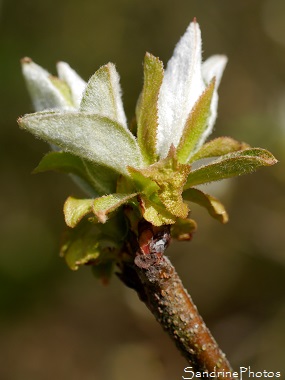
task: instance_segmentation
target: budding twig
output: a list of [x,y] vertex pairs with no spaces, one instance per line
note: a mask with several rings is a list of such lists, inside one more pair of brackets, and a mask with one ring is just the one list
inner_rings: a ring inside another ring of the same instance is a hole
[[186,358],[195,371],[217,371],[232,372],[231,366],[208,329],[205,324],[190,296],[184,287],[178,275],[170,261],[164,254],[170,240],[169,226],[155,227],[148,223],[144,223],[138,230],[138,236],[136,240],[132,235],[129,241],[129,253],[133,260],[127,261],[122,261],[119,277],[130,287],[136,290],[140,298],[146,305],[163,328],[175,342],[182,355]]

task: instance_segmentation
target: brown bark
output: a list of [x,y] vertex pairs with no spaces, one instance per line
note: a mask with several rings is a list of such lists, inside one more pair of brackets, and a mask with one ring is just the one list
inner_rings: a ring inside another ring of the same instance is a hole
[[[153,227],[152,225],[144,223],[142,228],[139,228],[138,237],[132,236],[129,241],[128,249],[130,256],[128,260],[121,261],[121,272],[119,276],[125,284],[136,290],[140,298],[146,305],[163,328],[175,342],[182,355],[186,358],[194,371],[199,372],[207,371],[210,372],[232,372],[231,367],[224,354],[220,349],[204,322],[190,296],[184,287],[179,277],[169,259],[164,255],[164,251],[167,247],[170,239],[169,226],[164,226],[160,228]],[[220,375],[216,377],[224,380],[225,376]],[[229,373],[226,378],[231,379]]]

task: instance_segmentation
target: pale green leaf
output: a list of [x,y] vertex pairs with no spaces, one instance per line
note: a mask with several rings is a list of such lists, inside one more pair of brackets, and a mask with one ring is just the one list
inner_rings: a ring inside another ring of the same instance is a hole
[[77,113],[79,112],[69,113],[43,112],[24,116],[18,120],[20,126],[44,140],[56,145],[68,152],[94,163],[106,166],[124,175],[129,175],[126,167],[129,165],[136,167],[140,167],[141,163],[141,156],[139,148],[133,135],[121,125],[105,117],[93,114]]
[[183,192],[183,199],[187,201],[193,202],[200,205],[201,206],[206,208],[210,215],[222,223],[226,223],[228,220],[228,215],[223,205],[219,200],[212,196],[204,193],[204,192],[195,188],[191,188]]
[[235,140],[229,137],[218,137],[201,146],[201,148],[192,156],[188,162],[189,163],[202,159],[212,157],[217,157],[225,155],[233,152],[242,150],[250,148],[248,144],[241,142]]
[[159,120],[157,149],[160,157],[164,159],[167,155],[172,144],[177,147],[183,132],[187,118],[195,103],[206,87],[202,76],[201,65],[202,45],[200,28],[198,23],[194,20],[188,27],[186,31],[176,46],[172,56],[168,62],[166,68],[162,85],[160,91],[158,101],[158,115]]
[[74,228],[67,231],[66,232],[63,238],[63,243],[60,252],[60,256],[65,258],[65,260],[70,269],[77,270],[82,265],[93,263],[95,261],[99,258],[102,251],[99,239],[100,233],[97,229],[93,230],[91,224],[87,225],[83,223]]
[[138,142],[143,155],[148,162],[151,163],[155,162],[157,157],[156,149],[158,120],[158,106],[157,104],[160,87],[162,83],[164,70],[163,69],[163,64],[159,59],[148,53],[146,53],[144,61],[144,84],[137,108],[137,121],[138,127],[137,132]]
[[43,157],[38,165],[34,170],[33,173],[39,173],[47,171],[58,171],[64,173],[71,173],[75,174],[88,181],[88,176],[86,175],[86,171],[82,159],[70,153],[61,151],[53,151],[48,153]]
[[155,192],[159,190],[159,187],[155,181],[154,181],[146,175],[139,169],[134,168],[132,167],[128,167],[128,170],[133,181],[138,191],[143,193],[147,196],[149,197]]
[[138,170],[145,177],[150,179],[157,184],[159,188],[157,191],[159,198],[169,212],[177,217],[186,218],[188,214],[188,206],[183,202],[182,195],[183,187],[191,168],[190,165],[184,164],[180,164],[175,157],[175,148],[172,147],[167,157],[148,167]]
[[[88,185],[93,189],[93,194],[101,195],[115,192],[116,188],[116,182],[118,177],[117,173],[105,166],[99,165],[95,165],[70,153],[62,151],[53,151],[48,153],[43,157],[38,166],[34,169],[33,173],[38,173],[52,170],[75,175],[85,181],[86,185],[84,188]],[[90,188],[88,193],[92,192]]]
[[93,199],[77,199],[73,197],[69,196],[71,197],[68,197],[64,204],[64,211],[65,221],[67,225],[68,226],[72,228],[73,228],[81,221],[83,217],[92,212]]
[[177,149],[177,157],[180,163],[185,163],[188,161],[190,156],[192,152],[194,152],[200,141],[208,125],[208,121],[210,114],[210,110],[213,93],[215,86],[215,80],[212,80],[209,85],[199,98],[195,104],[187,120],[180,140]]
[[157,226],[166,225],[175,223],[177,218],[169,212],[161,202],[159,198],[150,200],[149,198],[142,194],[143,195],[139,195],[139,202],[142,213],[144,219],[152,224],[152,225]]
[[35,111],[41,111],[47,109],[53,109],[57,108],[62,109],[72,106],[71,94],[65,82],[61,81],[57,78],[54,77],[48,72],[40,66],[35,63],[29,58],[26,57],[21,60],[23,74],[26,82],[26,84],[32,100]]
[[127,128],[127,124],[121,97],[121,90],[119,82],[119,77],[114,64],[108,63],[107,65],[103,66],[98,70],[95,73],[88,82],[81,102],[80,109],[83,112],[97,114],[107,117],[117,122],[126,128]]
[[[99,243],[95,241],[91,238],[87,239],[81,238],[80,237],[72,243],[65,252],[64,255],[67,264],[71,270],[78,270],[79,267],[83,265],[89,264],[98,259],[101,249],[100,251]],[[62,253],[63,256],[63,250]]]
[[263,166],[271,166],[278,162],[273,155],[266,150],[259,148],[253,148],[232,153],[222,157],[222,159],[217,160],[208,165],[202,166],[199,168],[190,172],[184,189],[201,184],[220,180],[250,173]]
[[116,191],[116,184],[118,177],[118,173],[111,169],[105,166],[97,164],[93,164],[93,163],[86,160],[82,160],[87,174],[89,179],[89,182],[94,189],[95,189],[97,194],[101,196],[102,195],[112,193]]
[[86,82],[65,62],[61,61],[57,63],[57,68],[58,74],[60,79],[65,82],[70,90],[73,104],[77,108],[79,108],[82,97],[83,92],[86,86]]
[[121,194],[115,193],[117,194],[111,194],[97,198],[93,201],[93,204],[92,209],[94,213],[98,219],[101,223],[105,223],[107,220],[109,212],[110,213],[118,208],[122,205],[125,204],[133,198],[137,196],[137,193],[131,194]]

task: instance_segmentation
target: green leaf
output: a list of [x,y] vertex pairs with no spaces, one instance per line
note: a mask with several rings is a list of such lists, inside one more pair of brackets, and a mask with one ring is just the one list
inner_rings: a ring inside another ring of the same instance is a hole
[[174,216],[182,218],[186,218],[188,214],[188,206],[183,202],[182,195],[183,187],[191,168],[190,165],[180,164],[175,157],[175,149],[173,146],[170,150],[169,154],[166,158],[161,160],[154,164],[142,169],[137,170],[145,177],[150,179],[157,184],[159,188],[157,191],[159,198],[169,212]]
[[112,170],[102,165],[95,165],[76,156],[70,153],[61,151],[53,151],[48,153],[43,157],[38,166],[34,169],[33,173],[39,173],[51,170],[69,174],[74,174],[82,179],[92,187],[97,195],[101,195],[115,192],[116,188],[116,183],[118,176],[118,174]]
[[118,254],[121,249],[125,236],[125,232],[126,226],[122,223],[121,218],[114,218],[105,224],[95,224],[91,223],[85,218],[74,228],[67,230],[63,237],[63,241],[60,252],[61,257],[64,257],[68,266],[73,270],[77,270],[79,266],[88,264],[97,265],[109,261],[115,262]]
[[228,215],[223,205],[219,200],[214,197],[203,192],[195,188],[191,188],[183,192],[183,199],[187,201],[193,202],[198,204],[201,206],[206,208],[210,215],[222,223],[226,223],[228,220]]
[[178,218],[176,222],[171,227],[171,237],[180,241],[188,241],[192,239],[192,236],[194,232],[196,232],[197,227],[197,223],[192,219],[182,219]]
[[155,162],[157,158],[156,147],[158,120],[158,106],[157,104],[159,92],[162,82],[164,73],[163,64],[159,59],[148,53],[146,53],[144,61],[144,84],[137,108],[137,121],[138,127],[137,132],[138,142],[143,155],[148,162],[151,163]]
[[70,153],[61,151],[53,151],[46,154],[42,159],[38,165],[34,170],[33,173],[39,173],[52,170],[64,173],[70,173],[75,174],[87,181],[89,180],[88,176],[85,169],[82,159]]
[[133,181],[138,191],[144,193],[145,195],[149,197],[155,192],[159,190],[159,187],[156,182],[144,175],[144,173],[139,169],[134,168],[132,167],[128,167],[128,170]]
[[78,226],[74,229],[68,230],[65,235],[63,244],[60,251],[60,256],[65,258],[66,262],[70,269],[74,270],[78,270],[79,266],[91,263],[95,261],[100,255],[102,251],[98,238],[98,230],[92,230],[92,224],[87,225],[83,223]]
[[49,80],[50,78],[51,83],[57,88],[62,95],[66,101],[66,104],[69,106],[74,107],[71,91],[66,82],[62,80],[55,76],[50,75]]
[[201,184],[220,180],[250,173],[263,166],[271,166],[278,162],[273,155],[266,150],[259,148],[253,148],[232,153],[222,157],[222,158],[215,161],[208,165],[203,166],[197,169],[192,171],[189,175],[184,189]]
[[156,226],[166,225],[175,223],[177,218],[168,211],[165,207],[160,201],[159,198],[150,200],[149,198],[142,194],[143,195],[139,195],[139,202],[142,213],[143,216],[145,220],[149,222],[153,225]]
[[131,194],[121,194],[115,193],[117,194],[112,194],[104,196],[101,197],[94,200],[92,209],[94,213],[98,219],[101,223],[105,223],[107,220],[107,215],[113,211],[115,211],[117,208],[131,200],[133,198],[137,196],[137,193]]
[[18,120],[20,126],[48,142],[54,144],[75,155],[99,165],[106,166],[124,175],[129,175],[126,167],[130,165],[136,167],[140,167],[141,163],[141,156],[139,148],[133,135],[121,125],[112,120],[98,115],[75,112],[62,113],[52,112],[43,112],[24,116]]
[[69,196],[71,197],[68,197],[64,204],[64,211],[65,221],[67,225],[68,226],[72,228],[73,228],[81,221],[83,217],[92,212],[93,199],[77,199],[73,197]]
[[95,189],[97,194],[101,196],[102,195],[115,192],[116,190],[116,182],[119,177],[118,173],[111,169],[105,166],[97,164],[93,164],[93,163],[82,159],[87,175],[88,175],[89,182],[94,189]]
[[188,162],[189,163],[202,159],[212,157],[217,157],[228,154],[233,152],[242,150],[250,148],[249,145],[243,142],[239,142],[229,137],[219,137],[212,140],[205,144],[192,156]]
[[50,75],[47,71],[35,63],[29,58],[26,57],[21,60],[23,74],[26,82],[26,84],[32,100],[35,111],[41,111],[45,109],[58,108],[65,108],[70,106],[72,101],[71,100],[70,94],[68,94],[68,90],[63,82]]
[[121,97],[121,90],[119,82],[119,77],[114,64],[108,63],[107,65],[103,66],[98,70],[95,73],[88,82],[81,102],[80,109],[83,112],[105,116],[119,123],[127,129],[127,125]]
[[195,104],[186,122],[179,144],[177,148],[177,158],[179,162],[184,163],[188,161],[191,154],[195,150],[199,143],[208,125],[208,121],[210,114],[210,110],[211,102],[215,85],[215,79],[213,79],[209,85],[203,93]]

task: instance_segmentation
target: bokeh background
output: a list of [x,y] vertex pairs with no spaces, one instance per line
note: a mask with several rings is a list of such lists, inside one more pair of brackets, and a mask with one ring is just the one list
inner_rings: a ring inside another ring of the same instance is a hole
[[28,56],[54,74],[57,60],[65,60],[87,80],[100,66],[110,61],[115,62],[120,73],[127,115],[130,120],[142,85],[142,61],[146,50],[167,62],[176,43],[195,15],[202,28],[204,57],[217,53],[228,54],[229,61],[220,89],[219,115],[214,136],[228,135],[272,151],[281,162],[274,167],[261,169],[257,174],[232,180],[209,189],[224,201],[230,215],[230,221],[225,227],[210,219],[204,210],[194,208],[192,216],[199,222],[199,229],[191,243],[172,244],[169,254],[204,318],[235,368],[250,365],[253,370],[285,371],[285,299],[284,295],[285,255],[285,166],[285,0],[175,0],[140,1],[136,0],[3,0],[0,4],[0,79],[1,148],[0,245],[0,380],[123,380],[164,380],[181,378],[186,363],[167,336],[131,290],[127,289],[114,277],[107,288],[94,279],[88,267],[72,273],[58,256],[60,237],[64,228],[62,206],[67,195],[82,195],[69,178],[54,172],[35,176],[30,174],[48,148],[46,144],[18,129],[15,118],[33,110],[22,79],[19,62],[21,57]]

